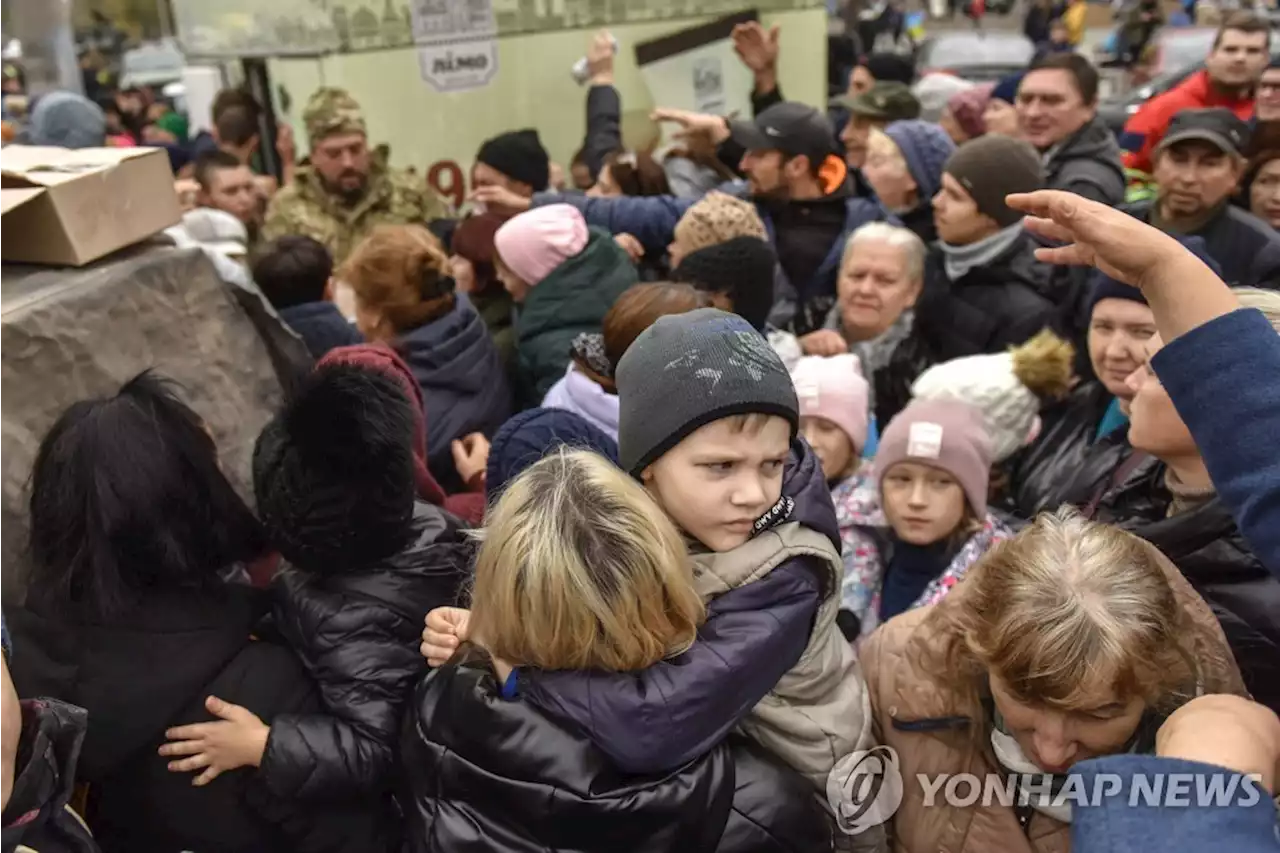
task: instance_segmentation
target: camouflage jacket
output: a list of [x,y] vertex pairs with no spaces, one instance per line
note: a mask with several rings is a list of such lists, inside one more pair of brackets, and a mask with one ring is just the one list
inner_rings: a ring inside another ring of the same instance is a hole
[[425,180],[409,173],[389,168],[376,156],[372,164],[367,194],[351,208],[325,190],[318,175],[309,167],[299,168],[293,182],[277,193],[268,208],[261,237],[265,241],[293,234],[301,234],[312,237],[325,245],[333,255],[335,263],[341,263],[375,226],[383,224],[421,224],[450,215],[446,203],[427,188]]

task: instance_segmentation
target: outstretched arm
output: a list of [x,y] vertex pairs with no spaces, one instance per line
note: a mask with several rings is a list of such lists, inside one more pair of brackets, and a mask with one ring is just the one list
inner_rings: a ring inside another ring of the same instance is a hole
[[634,197],[630,196],[603,198],[546,193],[534,195],[534,206],[561,203],[569,204],[580,210],[588,224],[603,228],[614,234],[632,234],[644,247],[647,255],[660,257],[671,242],[676,224],[694,200],[665,196]]
[[621,105],[620,95],[614,85],[614,44],[608,31],[602,30],[594,34],[587,53],[588,66],[591,76],[586,105],[586,132],[583,145],[583,156],[593,178],[597,178],[606,155],[623,147],[620,127]]
[[1171,237],[1123,213],[1066,193],[1046,191],[1009,197],[1009,204],[1029,213],[1027,227],[1066,246],[1036,250],[1039,259],[1056,263],[1093,265],[1115,278],[1142,288],[1166,345],[1153,359],[1153,366],[1197,444],[1215,487],[1253,549],[1273,573],[1280,577],[1280,458],[1274,451],[1275,436],[1280,434],[1280,386],[1256,378],[1280,376],[1280,335],[1259,311],[1241,309],[1232,291],[1202,262]]

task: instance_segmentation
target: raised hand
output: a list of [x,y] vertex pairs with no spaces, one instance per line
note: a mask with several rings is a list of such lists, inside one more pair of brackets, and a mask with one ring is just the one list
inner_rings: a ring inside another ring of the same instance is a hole
[[779,52],[779,41],[780,27],[776,25],[766,31],[759,22],[752,21],[736,25],[732,30],[731,37],[735,52],[746,66],[755,74],[775,70]]
[[724,119],[718,116],[671,108],[657,108],[651,114],[652,121],[678,124],[680,129],[675,132],[675,139],[690,141],[700,137],[716,146],[729,137],[729,128]]
[[591,85],[612,85],[614,78],[614,59],[615,53],[612,38],[608,30],[603,29],[596,32],[592,37],[586,53]]
[[1066,246],[1037,249],[1038,260],[1061,265],[1083,265],[1094,266],[1113,278],[1135,286],[1143,286],[1155,271],[1171,260],[1192,256],[1172,237],[1121,211],[1067,192],[1052,190],[1044,190],[1031,193],[1010,195],[1007,199],[1009,206],[1028,214],[1023,223],[1027,229]]

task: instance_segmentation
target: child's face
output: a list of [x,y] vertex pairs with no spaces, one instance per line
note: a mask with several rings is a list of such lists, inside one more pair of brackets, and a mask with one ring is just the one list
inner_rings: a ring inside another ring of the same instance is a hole
[[813,449],[821,463],[825,479],[830,482],[849,476],[856,463],[858,450],[844,431],[833,422],[825,418],[814,416],[803,416],[800,422],[801,434]]
[[882,481],[882,504],[886,518],[900,540],[910,544],[925,546],[941,541],[952,534],[959,526],[964,517],[965,507],[965,494],[958,481],[950,474],[940,469],[916,462],[901,462],[892,466],[885,474]]
[[495,256],[495,268],[496,276],[510,295],[515,303],[522,304],[525,300],[531,288],[528,284],[511,270],[499,257]]
[[781,498],[783,469],[789,450],[790,426],[782,417],[753,415],[743,424],[740,418],[725,418],[706,425],[693,432],[646,469],[641,478],[668,515],[685,532],[715,552],[729,551],[745,543],[751,536],[754,523]]

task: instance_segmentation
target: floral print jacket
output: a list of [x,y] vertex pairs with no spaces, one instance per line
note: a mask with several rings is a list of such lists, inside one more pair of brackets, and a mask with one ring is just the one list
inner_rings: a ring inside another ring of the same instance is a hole
[[[885,567],[881,549],[889,528],[881,506],[877,478],[871,463],[865,463],[853,476],[837,485],[832,491],[842,542],[844,573],[840,609],[850,611],[860,620],[860,636],[866,636],[877,627],[881,586]],[[1014,535],[1008,527],[988,512],[981,529],[962,546],[942,575],[932,581],[914,603],[913,608],[935,603],[962,579],[972,565],[995,544]]]

